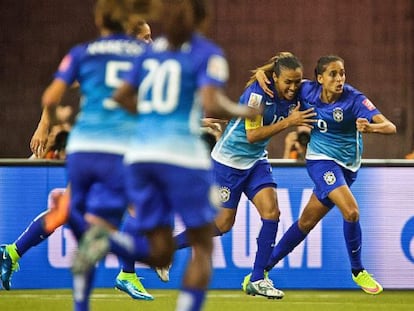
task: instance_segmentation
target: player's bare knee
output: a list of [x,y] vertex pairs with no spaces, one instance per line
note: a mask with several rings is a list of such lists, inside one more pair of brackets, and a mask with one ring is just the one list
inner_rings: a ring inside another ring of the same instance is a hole
[[351,209],[344,212],[343,215],[344,220],[346,220],[348,222],[355,222],[359,220],[359,210],[355,208],[356,209]]
[[298,226],[301,231],[305,233],[309,233],[317,224],[318,222],[313,219],[301,218],[300,218],[298,222]]
[[260,212],[260,215],[262,219],[277,221],[280,219],[281,212],[280,211],[277,207],[274,207],[267,209]]
[[217,229],[219,230],[221,234],[228,233],[226,232],[230,231],[233,225],[233,222],[229,221],[226,221],[219,224],[216,224]]

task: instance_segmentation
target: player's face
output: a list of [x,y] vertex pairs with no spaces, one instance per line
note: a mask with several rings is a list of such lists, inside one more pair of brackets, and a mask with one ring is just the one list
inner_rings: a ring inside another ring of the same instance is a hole
[[324,72],[318,75],[318,81],[322,86],[325,93],[329,93],[333,95],[340,95],[343,91],[345,80],[345,71],[343,63],[340,61],[335,61],[330,63],[329,63]]
[[303,76],[303,72],[301,68],[296,68],[295,70],[291,69],[282,69],[278,78],[274,72],[273,77],[275,85],[275,88],[278,94],[279,98],[283,99],[290,100],[294,99],[299,89]]
[[145,42],[149,44],[150,43],[152,43],[151,30],[149,25],[148,24],[144,24],[142,27],[142,28],[141,32],[137,34],[137,38],[144,41]]

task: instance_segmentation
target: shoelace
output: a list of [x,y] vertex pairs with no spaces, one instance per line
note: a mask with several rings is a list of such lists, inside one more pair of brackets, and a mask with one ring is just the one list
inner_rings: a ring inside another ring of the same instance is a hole
[[265,278],[261,283],[263,284],[264,283],[267,288],[269,288],[274,289],[273,284],[273,280],[272,282],[269,278]]
[[373,275],[366,272],[367,273],[362,273],[361,276],[361,278],[363,282],[367,282],[371,284],[374,283],[373,280]]

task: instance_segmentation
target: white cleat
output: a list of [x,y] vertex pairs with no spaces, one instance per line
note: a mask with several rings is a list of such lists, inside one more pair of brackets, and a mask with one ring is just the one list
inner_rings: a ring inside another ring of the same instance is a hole
[[258,295],[266,297],[269,299],[282,299],[284,296],[284,292],[274,287],[272,282],[265,278],[265,279],[254,281],[256,282],[249,282],[246,287],[246,293],[253,296]]
[[166,267],[155,267],[155,271],[160,279],[161,280],[164,282],[169,282],[170,278],[169,277],[169,271],[171,267],[171,265],[170,265]]

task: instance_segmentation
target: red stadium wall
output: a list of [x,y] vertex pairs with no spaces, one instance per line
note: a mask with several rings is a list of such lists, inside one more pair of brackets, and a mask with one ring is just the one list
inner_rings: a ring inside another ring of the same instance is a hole
[[[214,16],[209,35],[225,49],[231,67],[231,79],[228,85],[228,92],[234,100],[238,98],[249,75],[249,70],[266,61],[279,50],[290,50],[300,57],[305,67],[305,76],[311,78],[314,66],[319,56],[332,53],[342,56],[346,60],[347,81],[363,91],[398,127],[399,134],[392,137],[366,136],[365,158],[401,158],[412,149],[413,142],[414,106],[413,90],[414,82],[414,1],[410,0],[362,0],[335,1],[323,0],[306,1],[302,0],[212,0]],[[96,35],[92,19],[92,0],[23,1],[1,0],[0,5],[0,82],[0,128],[0,157],[25,157],[30,154],[29,141],[40,117],[40,96],[45,86],[50,82],[53,73],[67,49],[77,42],[87,40]],[[271,157],[281,157],[284,134],[274,137],[269,149]],[[74,92],[65,98],[65,103],[75,103],[78,95]]]

